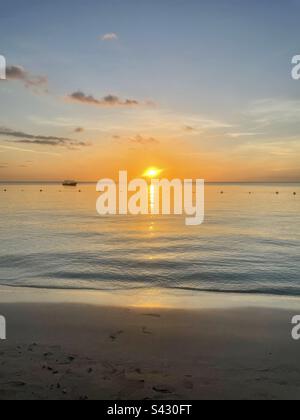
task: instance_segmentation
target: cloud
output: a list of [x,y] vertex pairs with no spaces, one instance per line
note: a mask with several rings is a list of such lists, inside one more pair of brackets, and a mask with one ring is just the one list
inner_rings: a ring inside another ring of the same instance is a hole
[[27,89],[28,88],[32,88],[38,90],[43,90],[48,93],[48,78],[45,76],[34,75],[27,71],[21,66],[8,66],[6,70],[6,76],[8,80],[12,80],[21,81]]
[[140,144],[141,145],[158,144],[161,143],[156,138],[150,137],[144,137],[140,135],[136,135],[135,137],[129,138],[129,141],[132,143]]
[[[131,137],[124,137],[124,141],[125,140],[130,143],[140,145],[144,145],[142,146],[149,145],[155,145],[160,143],[160,141],[153,137],[145,137],[141,135],[138,134],[138,135]],[[116,135],[112,137],[116,140],[122,140],[122,137],[117,135]]]
[[197,129],[191,126],[187,126],[187,124],[184,128],[185,131],[188,132],[192,133],[193,132],[197,132]]
[[81,91],[77,91],[67,96],[67,100],[73,102],[89,105],[97,106],[102,107],[135,107],[141,105],[137,100],[132,99],[128,99],[122,100],[118,96],[112,95],[108,95],[99,100],[92,95],[87,95]]
[[[44,146],[58,146],[70,148],[82,147],[89,146],[90,143],[62,137],[51,136],[35,135],[29,134],[24,132],[12,130],[4,127],[0,127],[0,136],[10,137],[14,138],[13,143],[26,144],[32,144]],[[7,140],[8,142],[11,140]]]
[[300,109],[300,100],[294,99],[296,100],[271,98],[257,101],[252,104],[250,109],[246,113],[246,115],[254,119],[258,124],[263,125],[269,125],[281,123],[292,123],[298,121]]
[[18,148],[20,147],[7,146],[0,144],[0,148],[6,150],[12,150],[17,152],[21,152],[37,154],[41,154],[53,156],[61,156],[61,155],[57,153],[40,151],[30,149]]
[[246,137],[253,137],[258,135],[262,135],[262,133],[248,132],[231,132],[233,133],[228,133],[227,136],[228,136],[235,139],[235,138]]
[[104,41],[115,41],[119,39],[117,34],[112,32],[113,33],[108,33],[101,36],[101,40]]

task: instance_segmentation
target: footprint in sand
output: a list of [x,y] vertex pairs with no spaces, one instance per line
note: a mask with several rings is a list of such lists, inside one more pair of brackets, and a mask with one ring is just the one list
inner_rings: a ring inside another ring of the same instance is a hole
[[184,387],[189,390],[191,390],[195,387],[194,386],[193,382],[185,380],[183,383]]
[[110,335],[110,337],[109,337],[113,342],[116,341],[117,338],[125,332],[123,331],[119,331],[114,334]]
[[54,356],[52,355],[54,354],[50,352],[46,352],[45,354],[44,352],[44,357],[46,358]]
[[12,381],[6,384],[7,385],[8,385],[12,387],[25,387],[26,385],[26,383],[22,381]]
[[152,335],[153,333],[146,328],[148,327],[142,327],[142,330],[143,334],[148,335]]
[[158,393],[165,394],[170,394],[173,392],[169,390],[164,388],[153,387],[152,390]]

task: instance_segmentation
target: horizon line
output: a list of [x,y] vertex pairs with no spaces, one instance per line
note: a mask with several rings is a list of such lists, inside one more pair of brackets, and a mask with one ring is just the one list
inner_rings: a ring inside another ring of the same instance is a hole
[[[265,183],[272,184],[300,184],[300,180],[282,181],[273,181],[269,180],[253,181],[254,180],[241,181],[237,180],[233,181],[223,181],[205,181],[206,184],[267,184]],[[25,184],[62,184],[63,181],[59,180],[27,180],[23,181],[19,180],[0,180],[0,184],[16,184],[20,183]],[[79,184],[96,184],[100,181],[75,181]],[[194,178],[193,181],[194,181],[201,178]]]

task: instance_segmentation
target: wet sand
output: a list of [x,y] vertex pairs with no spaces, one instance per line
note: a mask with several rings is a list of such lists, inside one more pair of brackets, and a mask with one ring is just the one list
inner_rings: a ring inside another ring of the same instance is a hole
[[0,303],[0,313],[7,318],[7,341],[0,341],[0,399],[118,399],[123,400],[156,399],[160,400],[201,399],[300,399],[300,341],[293,341],[291,337],[291,318],[298,312],[273,308],[249,308],[188,310],[152,308],[119,308],[92,304],[68,303],[7,303]]

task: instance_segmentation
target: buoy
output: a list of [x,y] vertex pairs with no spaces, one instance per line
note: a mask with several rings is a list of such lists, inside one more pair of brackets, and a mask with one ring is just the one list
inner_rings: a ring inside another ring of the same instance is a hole
[[295,192],[292,194],[295,196],[298,194]]
[[279,192],[276,192],[276,195],[279,195]]

